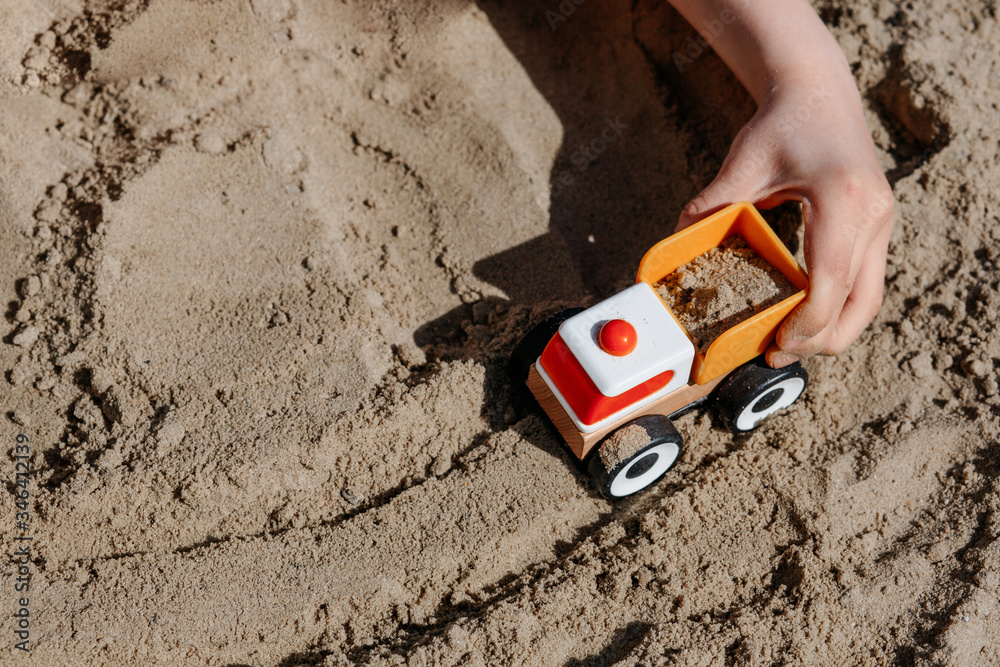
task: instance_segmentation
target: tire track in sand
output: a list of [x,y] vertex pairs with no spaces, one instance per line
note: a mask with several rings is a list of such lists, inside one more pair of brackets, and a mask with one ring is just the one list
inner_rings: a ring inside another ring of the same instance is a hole
[[[975,424],[957,428],[953,420],[938,418],[912,431],[899,443],[882,443],[886,450],[875,466],[867,466],[856,452],[848,452],[827,468],[798,464],[782,450],[739,451],[713,462],[702,474],[691,475],[691,485],[658,500],[631,528],[628,514],[613,521],[507,597],[465,613],[422,634],[419,628],[404,628],[391,644],[323,654],[327,665],[366,664],[503,665],[602,664],[652,664],[671,656],[680,664],[768,664],[790,657],[795,664],[826,664],[821,656],[840,653],[879,657],[879,665],[891,660],[895,650],[894,630],[912,624],[935,584],[926,539],[933,539],[934,525],[915,537],[909,532],[926,509],[943,506],[939,495],[955,495],[955,513],[971,513],[986,487],[946,483],[948,472],[984,435]],[[941,656],[985,648],[997,606],[987,601],[984,593],[997,577],[980,576],[948,617]],[[988,521],[972,537],[979,560],[989,567],[997,521]],[[869,437],[862,426],[846,436],[854,442]],[[841,619],[835,624],[819,622],[819,618]]]
[[[472,452],[463,468],[404,492],[383,505],[336,526],[290,530],[282,535],[231,541],[179,554],[130,557],[62,568],[40,587],[39,638],[34,658],[43,661],[71,652],[81,660],[116,664],[225,664],[235,662],[272,663],[324,643],[363,645],[401,623],[431,623],[438,608],[466,595],[475,595],[502,578],[540,560],[552,558],[560,542],[571,541],[580,529],[597,520],[607,504],[588,493],[575,475],[554,473],[553,452],[539,448],[510,429]],[[535,442],[545,437],[540,420],[531,419],[518,426]],[[138,635],[133,629],[137,619],[145,619]]]

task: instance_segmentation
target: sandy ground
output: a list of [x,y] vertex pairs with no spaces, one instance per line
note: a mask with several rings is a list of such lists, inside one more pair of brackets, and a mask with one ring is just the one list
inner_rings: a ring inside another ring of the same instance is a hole
[[[1000,31],[993,1],[816,2],[853,66],[898,204],[883,311],[861,339],[841,357],[812,359],[808,397],[749,437],[733,438],[706,412],[678,420],[688,444],[678,466],[645,495],[613,505],[598,496],[566,455],[555,432],[505,376],[506,358],[521,333],[563,304],[585,304],[629,284],[643,251],[670,231],[682,204],[710,180],[753,105],[714,55],[700,52],[682,19],[658,2],[450,2],[281,0],[7,0],[0,5],[0,261],[3,479],[3,664],[67,665],[1000,665],[1000,504],[998,476]],[[18,432],[31,438],[30,656],[14,649],[15,451]],[[802,230],[785,214],[778,229],[795,249]]]

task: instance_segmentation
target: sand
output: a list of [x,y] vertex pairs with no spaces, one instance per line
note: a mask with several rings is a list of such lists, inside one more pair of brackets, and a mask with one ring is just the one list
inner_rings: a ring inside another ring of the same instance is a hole
[[[807,396],[751,435],[734,439],[705,411],[677,420],[687,444],[676,468],[645,493],[613,505],[591,489],[536,406],[506,380],[506,359],[521,333],[561,308],[593,302],[628,285],[645,250],[669,233],[683,204],[711,179],[754,106],[714,55],[696,47],[690,29],[663,3],[328,2],[320,0],[10,0],[0,5],[0,285],[6,310],[0,324],[1,437],[7,491],[15,491],[15,435],[31,439],[30,521],[24,533],[8,493],[2,506],[4,665],[547,665],[1000,664],[1000,505],[997,450],[1000,429],[999,162],[1000,31],[990,3],[816,3],[852,63],[898,204],[883,310],[857,343],[837,358],[810,359]],[[14,648],[14,536],[31,535],[30,657]],[[801,225],[788,214],[774,218],[780,237],[801,254]],[[681,72],[670,55],[679,48],[693,55]]]
[[725,238],[721,244],[679,267],[654,285],[654,289],[691,337],[698,349],[704,351],[718,336],[739,323],[795,294],[797,290],[789,280],[751,248],[741,236],[736,235]]
[[601,458],[601,462],[607,471],[612,471],[623,462],[632,457],[644,447],[650,444],[652,440],[646,430],[641,425],[631,424],[616,431],[601,443],[598,454]]

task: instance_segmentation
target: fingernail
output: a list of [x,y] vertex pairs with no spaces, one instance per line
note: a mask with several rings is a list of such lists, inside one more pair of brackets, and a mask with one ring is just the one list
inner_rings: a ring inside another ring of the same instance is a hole
[[797,356],[786,352],[776,352],[771,357],[772,367],[779,368],[792,364],[799,360]]

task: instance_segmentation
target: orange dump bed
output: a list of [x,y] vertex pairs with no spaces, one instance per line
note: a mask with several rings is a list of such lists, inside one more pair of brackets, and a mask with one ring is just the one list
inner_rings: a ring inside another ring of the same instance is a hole
[[778,328],[784,319],[805,297],[808,281],[807,275],[753,206],[745,202],[738,202],[673,235],[653,246],[641,260],[636,282],[646,282],[652,286],[684,264],[720,245],[725,238],[734,235],[741,235],[750,247],[786,277],[799,291],[795,294],[734,326],[717,337],[703,354],[696,350],[691,378],[698,385],[704,384],[763,353],[773,340]]

